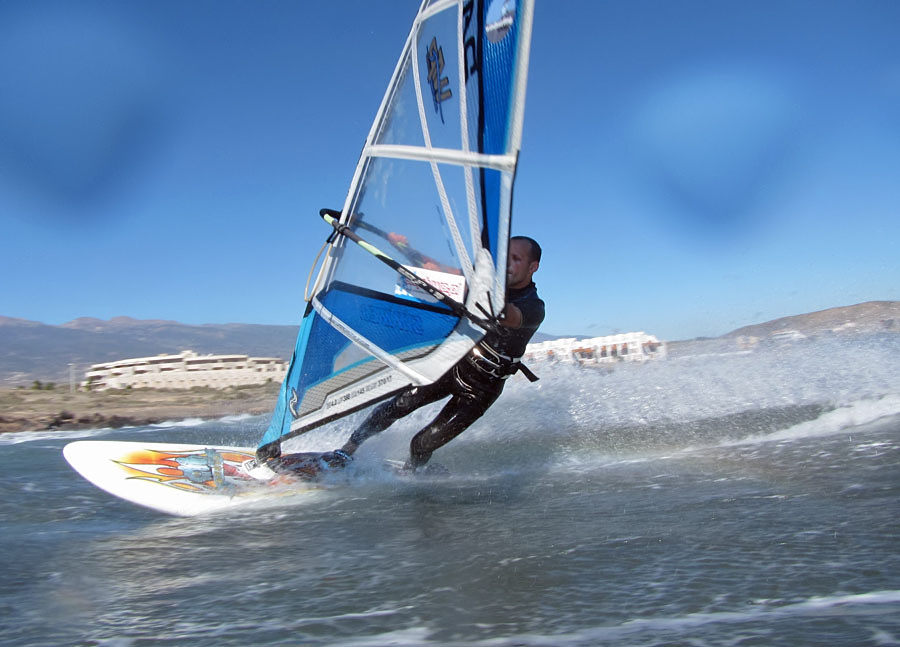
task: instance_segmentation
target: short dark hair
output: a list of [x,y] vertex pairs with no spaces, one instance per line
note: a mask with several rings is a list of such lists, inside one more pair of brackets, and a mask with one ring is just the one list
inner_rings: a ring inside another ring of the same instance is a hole
[[533,261],[540,262],[542,253],[542,250],[539,244],[532,238],[525,236],[514,236],[509,240],[518,240],[527,242],[530,247],[530,259]]

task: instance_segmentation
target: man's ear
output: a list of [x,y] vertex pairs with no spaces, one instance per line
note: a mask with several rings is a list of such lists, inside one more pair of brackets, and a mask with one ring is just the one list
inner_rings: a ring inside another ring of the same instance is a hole
[[537,261],[532,261],[529,265],[529,270],[533,275],[539,268],[539,262]]

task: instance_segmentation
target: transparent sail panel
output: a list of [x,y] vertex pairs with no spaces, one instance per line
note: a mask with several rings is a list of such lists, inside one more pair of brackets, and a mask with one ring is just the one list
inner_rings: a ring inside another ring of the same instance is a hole
[[[377,158],[372,160],[350,223],[351,229],[402,264],[463,276],[463,262],[454,242],[451,219],[457,218],[453,213],[448,214],[436,182],[432,165],[426,162],[394,159]],[[368,252],[356,246],[349,246],[343,252],[341,262],[334,275],[335,280],[354,282],[364,287],[392,294],[399,275]],[[449,194],[450,210],[459,209],[465,214],[465,190],[458,196],[458,186],[452,186]],[[457,168],[450,174],[461,178],[462,170]]]
[[425,145],[416,95],[413,73],[409,64],[410,60],[407,55],[404,59],[398,85],[390,97],[390,102],[383,121],[374,139],[374,143],[389,145],[407,145],[421,147]]

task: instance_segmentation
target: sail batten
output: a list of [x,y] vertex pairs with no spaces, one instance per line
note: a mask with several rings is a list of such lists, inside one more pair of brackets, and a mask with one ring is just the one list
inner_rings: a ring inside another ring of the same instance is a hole
[[[438,379],[465,355],[485,334],[485,319],[503,308],[513,186],[520,144],[533,0],[423,0],[368,134],[340,213],[334,211],[335,230],[315,279],[292,359],[270,426],[260,442],[259,453],[264,457],[279,454],[282,442],[383,399],[412,384],[425,384]],[[356,241],[372,240],[359,245],[347,243],[349,232]]]
[[427,5],[420,12],[415,22],[419,24],[436,14],[453,7],[459,4],[457,0],[440,0],[430,3],[426,0],[422,5]]
[[513,172],[516,166],[517,160],[516,155],[494,155],[450,149],[395,145],[373,145],[365,148],[365,153],[373,157],[379,157],[399,159],[416,160],[465,166],[473,166],[489,168],[500,171]]

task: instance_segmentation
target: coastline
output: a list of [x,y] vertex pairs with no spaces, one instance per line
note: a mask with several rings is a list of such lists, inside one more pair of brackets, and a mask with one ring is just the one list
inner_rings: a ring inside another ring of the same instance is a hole
[[197,388],[187,390],[165,389],[135,389],[88,392],[81,391],[71,392],[64,388],[41,390],[0,388],[0,433],[11,432],[124,427],[149,425],[166,421],[192,418],[211,419],[240,414],[260,415],[272,411],[275,405],[280,387],[279,383],[219,389]]

